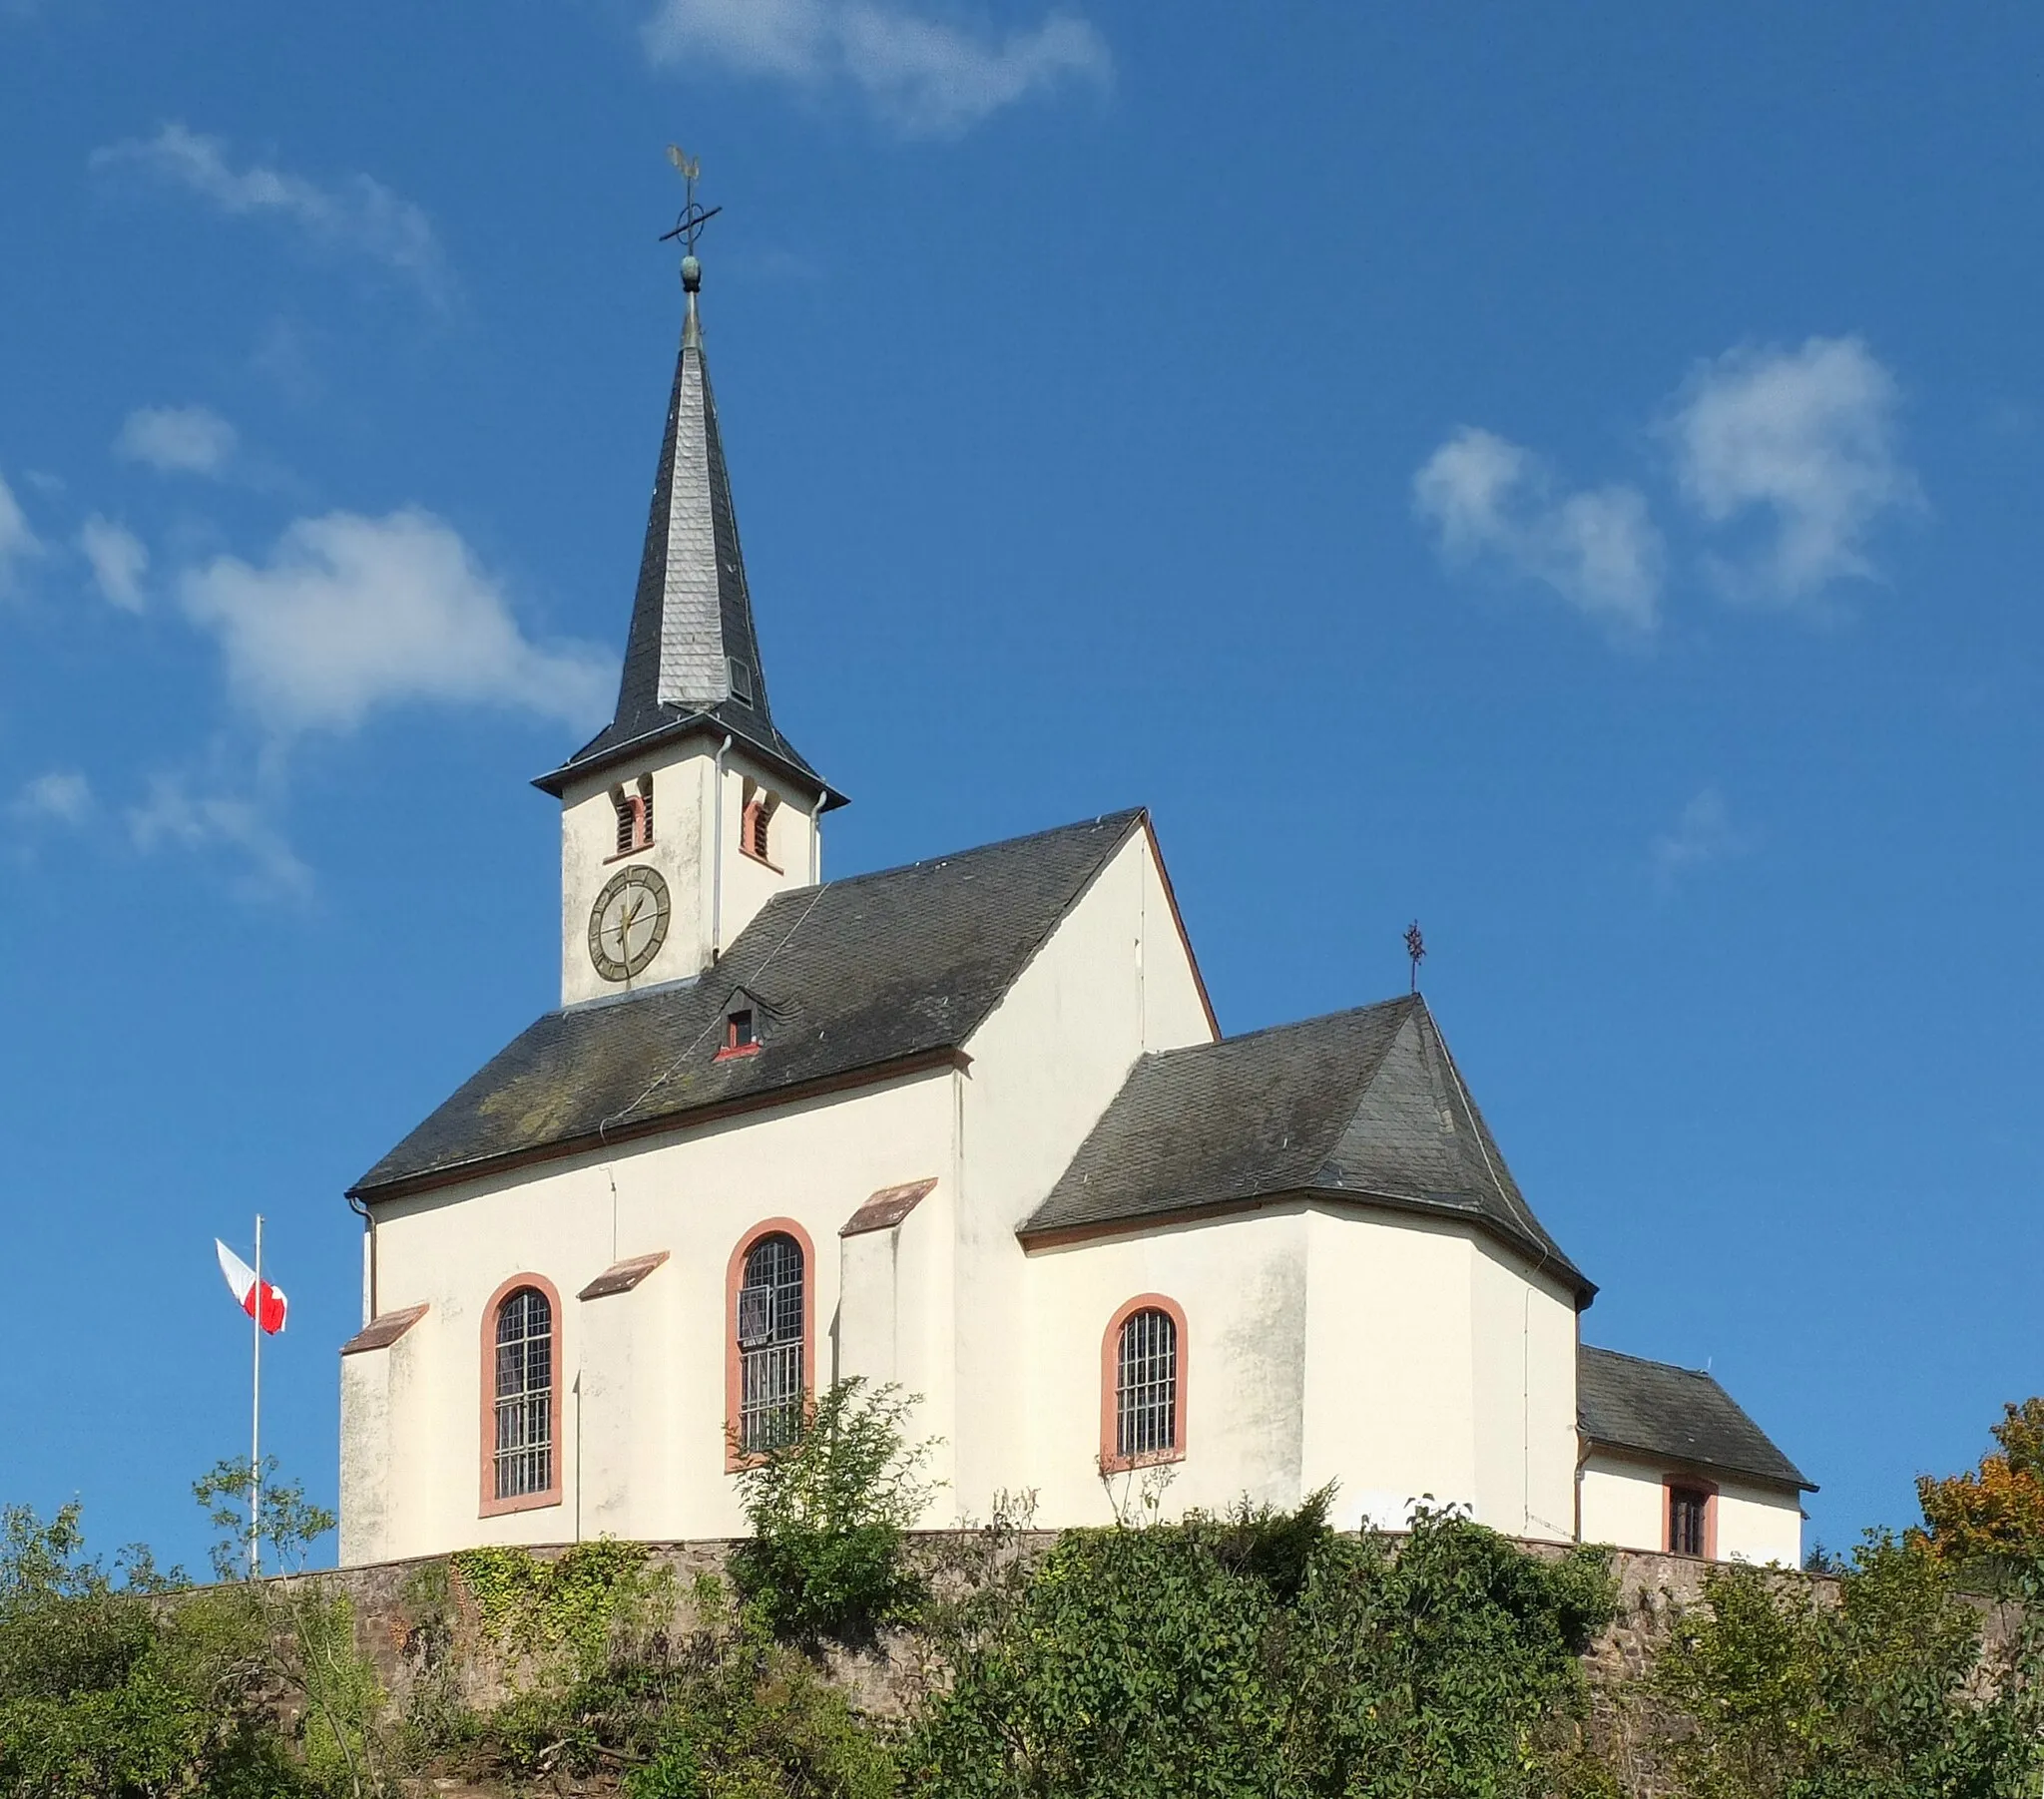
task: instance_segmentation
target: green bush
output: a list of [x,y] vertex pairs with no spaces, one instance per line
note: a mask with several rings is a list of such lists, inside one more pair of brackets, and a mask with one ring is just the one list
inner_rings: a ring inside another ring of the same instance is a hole
[[756,1617],[742,1617],[669,1693],[653,1756],[624,1780],[626,1799],[888,1799],[898,1791],[898,1770],[885,1733],[855,1714],[843,1696],[800,1651],[774,1642]]
[[2025,1604],[1996,1615],[1960,1590],[1952,1568],[1872,1533],[1840,1572],[1835,1604],[1802,1580],[1735,1564],[1708,1572],[1703,1604],[1683,1616],[1652,1677],[1652,1688],[1677,1714],[1662,1751],[1682,1799],[2030,1799],[2037,1791],[2044,1651],[2035,1581],[2026,1581]]
[[14,1799],[118,1799],[160,1794],[294,1795],[317,1790],[289,1756],[265,1704],[271,1679],[260,1613],[246,1590],[170,1593],[145,1557],[114,1573],[86,1555],[75,1503],[46,1522],[20,1506],[0,1513],[0,1793]]
[[1007,1618],[979,1632],[917,1728],[909,1753],[910,1790],[939,1799],[1214,1799],[1252,1793],[1285,1799],[1364,1794],[1413,1799],[1510,1799],[1571,1791],[1586,1691],[1577,1656],[1611,1614],[1612,1587],[1602,1557],[1580,1551],[1553,1563],[1534,1559],[1490,1532],[1453,1516],[1422,1513],[1405,1541],[1337,1536],[1324,1526],[1326,1494],[1292,1516],[1248,1510],[1173,1526],[1067,1533],[1024,1584]]
[[729,1573],[741,1595],[775,1635],[810,1644],[826,1638],[854,1642],[869,1639],[879,1627],[911,1617],[924,1596],[924,1583],[904,1560],[902,1533],[920,1517],[931,1491],[920,1475],[930,1445],[907,1446],[902,1426],[917,1400],[891,1385],[869,1391],[856,1377],[835,1384],[819,1396],[787,1442],[751,1463],[740,1476],[742,1501],[754,1536],[734,1554]]

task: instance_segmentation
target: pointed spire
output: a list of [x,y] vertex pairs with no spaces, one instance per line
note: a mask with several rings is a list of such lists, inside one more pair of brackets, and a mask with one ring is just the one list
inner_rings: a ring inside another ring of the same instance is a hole
[[685,318],[643,551],[616,711],[611,724],[541,785],[554,791],[570,775],[654,734],[696,728],[726,731],[837,803],[842,803],[772,723],[712,386],[704,355],[699,303],[702,263],[692,253],[682,260]]

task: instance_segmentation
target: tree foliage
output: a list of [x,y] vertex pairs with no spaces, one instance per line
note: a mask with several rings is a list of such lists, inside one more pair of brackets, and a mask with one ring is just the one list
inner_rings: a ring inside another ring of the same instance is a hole
[[1298,1515],[1249,1509],[1170,1526],[1067,1533],[1023,1585],[1004,1625],[982,1631],[915,1733],[909,1789],[939,1799],[1197,1799],[1253,1793],[1283,1799],[1379,1794],[1407,1799],[1523,1799],[1569,1791],[1586,1691],[1577,1656],[1611,1612],[1612,1589],[1602,1557],[1583,1552],[1543,1562],[1462,1517],[1421,1512],[1404,1542],[1329,1532],[1320,1494]]
[[2044,1397],[2004,1406],[2004,1417],[1990,1432],[2000,1449],[1985,1455],[1976,1470],[1943,1479],[1921,1476],[1916,1486],[1924,1521],[1919,1544],[1935,1560],[1984,1574],[2044,1563]]
[[302,1791],[269,1719],[259,1620],[241,1591],[171,1596],[145,1556],[111,1570],[86,1554],[79,1506],[71,1503],[46,1522],[25,1507],[10,1507],[0,1517],[0,1793],[11,1799],[127,1799],[186,1792],[280,1795]]
[[736,1588],[775,1635],[810,1644],[825,1638],[854,1642],[913,1614],[924,1593],[923,1583],[903,1555],[903,1534],[922,1514],[932,1489],[921,1475],[931,1444],[908,1445],[903,1426],[918,1400],[892,1385],[871,1389],[855,1377],[832,1385],[818,1397],[788,1441],[748,1464],[740,1476],[741,1497],[754,1536],[736,1552],[729,1569]]
[[1707,1574],[1703,1605],[1684,1615],[1653,1673],[1653,1688],[1677,1713],[1664,1752],[1681,1799],[2014,1799],[2037,1791],[2039,1732],[2038,1682],[2044,1660],[2034,1604],[1995,1614],[1960,1590],[1948,1566],[1884,1535],[1870,1534],[1840,1574],[1834,1599],[1803,1579],[1734,1564]]

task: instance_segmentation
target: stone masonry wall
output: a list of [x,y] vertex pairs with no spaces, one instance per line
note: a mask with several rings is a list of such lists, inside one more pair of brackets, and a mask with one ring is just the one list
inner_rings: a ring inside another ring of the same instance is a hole
[[[1616,1619],[1584,1659],[1592,1693],[1591,1732],[1614,1761],[1634,1799],[1656,1799],[1657,1785],[1643,1745],[1653,1733],[1634,1685],[1648,1667],[1680,1608],[1699,1600],[1709,1564],[1688,1557],[1617,1551],[1612,1562],[1621,1587]],[[433,1589],[445,1557],[358,1567],[316,1576],[347,1594],[353,1606],[358,1647],[374,1664],[383,1685],[401,1710],[433,1655],[427,1623],[433,1608],[421,1596]],[[476,1626],[471,1614],[458,1619],[451,1652],[443,1650],[434,1676],[465,1705],[485,1708],[506,1698],[520,1677]],[[830,1671],[864,1709],[896,1712],[915,1697],[921,1672],[911,1641],[899,1639],[870,1654],[836,1656]],[[674,1571],[677,1606],[670,1627],[683,1631],[693,1623],[689,1592],[697,1574],[722,1574],[736,1539],[649,1544],[651,1566]],[[1014,1552],[1030,1559],[1049,1549],[1055,1533],[1024,1533],[1014,1542]],[[931,1556],[963,1541],[956,1533],[923,1533],[913,1541]],[[542,1560],[559,1556],[565,1545],[534,1550]],[[1526,1545],[1533,1554],[1560,1554],[1552,1545]],[[457,1611],[465,1604],[457,1584],[449,1595]]]

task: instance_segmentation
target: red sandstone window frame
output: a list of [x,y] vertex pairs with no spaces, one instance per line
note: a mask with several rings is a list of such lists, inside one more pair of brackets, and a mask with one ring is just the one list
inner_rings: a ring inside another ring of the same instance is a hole
[[726,1359],[725,1470],[728,1475],[758,1465],[763,1457],[741,1451],[739,1433],[743,1399],[743,1367],[739,1339],[739,1300],[747,1258],[761,1239],[776,1234],[788,1236],[796,1245],[803,1257],[801,1373],[802,1401],[805,1409],[813,1404],[815,1392],[817,1285],[818,1264],[811,1236],[799,1222],[789,1217],[773,1217],[755,1224],[741,1237],[728,1263],[723,1323]]
[[1702,1561],[1718,1561],[1719,1489],[1715,1483],[1688,1475],[1672,1474],[1664,1479],[1662,1516],[1664,1553],[1688,1557],[1693,1553],[1676,1547],[1675,1505],[1678,1494],[1702,1497],[1704,1505]]
[[741,818],[740,849],[745,856],[780,873],[778,865],[771,862],[769,854],[769,835],[771,819],[779,805],[777,797],[762,791],[744,805]]
[[653,847],[655,840],[653,813],[653,778],[644,774],[631,786],[620,785],[612,787],[611,796],[617,818],[617,847],[614,854],[605,858],[606,862],[615,862]]
[[[561,1505],[563,1497],[564,1455],[568,1435],[563,1414],[565,1317],[557,1287],[542,1274],[529,1271],[511,1275],[491,1295],[482,1314],[479,1392],[480,1404],[480,1517],[487,1518]],[[550,1358],[550,1414],[552,1434],[550,1449],[550,1485],[542,1491],[501,1499],[496,1496],[495,1437],[496,1334],[500,1308],[517,1290],[536,1289],[547,1301],[552,1311],[552,1342]]]
[[[1113,1315],[1102,1337],[1099,1468],[1105,1475],[1180,1462],[1187,1458],[1188,1379],[1190,1334],[1186,1314],[1179,1302],[1161,1293],[1145,1293],[1128,1300]],[[1170,1318],[1176,1330],[1173,1409],[1173,1444],[1171,1449],[1124,1456],[1119,1453],[1118,1410],[1118,1375],[1122,1329],[1131,1318],[1144,1311],[1158,1311]]]

